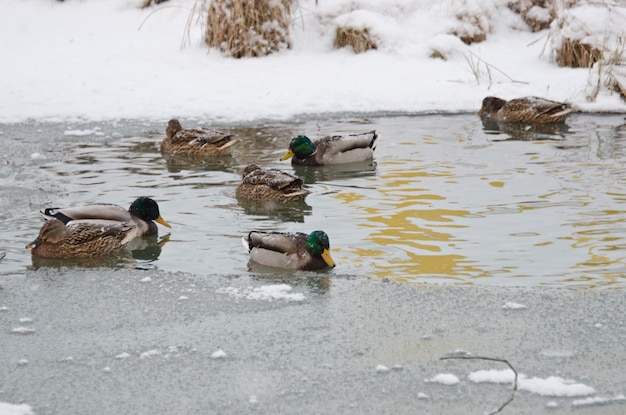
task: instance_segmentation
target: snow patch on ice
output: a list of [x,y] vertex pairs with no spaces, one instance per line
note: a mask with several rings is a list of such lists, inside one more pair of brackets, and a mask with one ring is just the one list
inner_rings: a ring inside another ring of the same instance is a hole
[[[556,376],[551,376],[544,379],[535,377],[529,378],[523,374],[519,374],[517,383],[518,385],[518,390],[522,390],[542,396],[567,397],[585,396],[597,393],[592,387]],[[468,379],[475,383],[513,383],[515,374],[512,370],[506,369],[504,370],[481,370],[473,372],[468,375]]]
[[292,293],[293,288],[286,284],[277,284],[275,285],[269,285],[258,287],[250,287],[242,288],[230,287],[220,288],[215,291],[218,293],[227,294],[238,299],[260,300],[271,301],[275,300],[298,301],[302,301],[306,298],[303,293]]
[[19,404],[19,405],[2,402],[0,402],[0,415],[34,415],[34,413],[29,405],[23,404]]
[[458,384],[460,381],[458,377],[452,374],[446,373],[442,373],[436,375],[432,378],[426,381],[432,383],[437,383],[450,386]]

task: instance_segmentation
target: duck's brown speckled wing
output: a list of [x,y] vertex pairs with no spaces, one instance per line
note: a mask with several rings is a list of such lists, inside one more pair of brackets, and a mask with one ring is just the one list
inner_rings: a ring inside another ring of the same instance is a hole
[[291,254],[306,250],[306,242],[307,234],[297,232],[293,233],[265,232],[251,231],[248,237],[249,249],[258,248],[265,249],[282,253]]

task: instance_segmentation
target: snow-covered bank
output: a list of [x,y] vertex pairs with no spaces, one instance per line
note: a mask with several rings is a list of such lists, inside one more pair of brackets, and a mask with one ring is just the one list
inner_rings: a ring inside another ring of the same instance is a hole
[[[399,112],[403,113],[476,111],[485,95],[499,95],[506,99],[531,94],[571,102],[578,110],[598,112],[626,112],[626,104],[619,94],[603,87],[594,103],[588,101],[590,69],[559,68],[550,58],[548,30],[532,33],[519,16],[495,0],[447,1],[440,2],[397,0],[383,7],[376,2],[357,1],[362,10],[349,12],[349,1],[299,1],[291,34],[292,49],[262,58],[231,59],[209,49],[202,41],[202,20],[189,13],[198,3],[194,0],[172,0],[155,7],[140,9],[140,1],[114,0],[103,2],[92,0],[9,0],[0,16],[0,29],[4,64],[0,70],[0,122],[15,122],[31,119],[48,120],[142,118],[165,120],[173,116],[211,121],[237,122],[265,118],[288,119],[296,115],[339,112]],[[379,49],[356,55],[348,49],[332,49],[332,37],[336,20],[366,22],[381,42]],[[490,31],[486,41],[468,46],[449,33],[454,16],[472,7],[489,16]],[[444,53],[447,60],[431,58],[434,50]]]

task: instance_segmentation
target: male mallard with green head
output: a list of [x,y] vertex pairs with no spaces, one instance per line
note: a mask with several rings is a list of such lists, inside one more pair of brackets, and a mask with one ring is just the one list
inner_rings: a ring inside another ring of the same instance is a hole
[[138,229],[133,222],[121,222],[109,220],[79,220],[71,221],[67,225],[56,219],[50,219],[45,222],[41,228],[38,237],[25,247],[31,250],[31,254],[35,256],[58,259],[69,258],[81,258],[105,256],[115,251],[123,249],[132,240],[136,237]]
[[242,180],[236,190],[236,197],[253,200],[274,200],[286,202],[301,200],[305,199],[310,192],[303,188],[303,179],[277,169],[264,169],[254,164],[246,166],[242,175]]
[[211,129],[183,129],[180,123],[177,119],[171,119],[168,123],[166,130],[166,137],[160,142],[160,151],[164,154],[195,155],[225,155],[230,153],[231,147],[237,140],[234,135]]
[[562,123],[569,113],[573,111],[568,104],[533,96],[508,100],[508,101],[497,97],[489,96],[483,99],[481,108],[477,114],[483,117],[497,122],[510,123],[539,124],[558,123]]
[[302,135],[296,136],[290,141],[289,148],[285,154],[280,159],[285,160],[292,158],[292,164],[308,166],[316,166],[368,161],[373,158],[373,154],[378,142],[379,137],[375,130],[370,132],[345,135],[337,135],[324,137],[313,141],[306,136]]
[[63,208],[46,208],[41,212],[46,219],[51,219],[55,218],[67,225],[70,221],[85,219],[98,219],[122,222],[134,222],[138,229],[137,236],[149,236],[158,234],[158,229],[153,220],[169,228],[170,224],[161,217],[157,202],[150,198],[146,197],[138,197],[130,206],[128,210],[120,206],[112,204],[93,204],[75,207]]
[[291,233],[251,231],[246,238],[242,239],[244,246],[250,254],[250,260],[261,265],[296,270],[316,270],[328,267],[335,267],[335,263],[330,255],[330,247],[328,235],[324,231],[317,230],[308,234],[299,232]]

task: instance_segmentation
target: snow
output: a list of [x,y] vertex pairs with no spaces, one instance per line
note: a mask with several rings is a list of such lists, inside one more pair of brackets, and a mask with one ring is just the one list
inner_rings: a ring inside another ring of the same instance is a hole
[[[466,1],[394,0],[383,2],[370,0],[298,1],[290,33],[292,48],[261,58],[232,59],[208,48],[203,40],[202,0],[173,0],[141,10],[141,0],[78,0],[61,2],[50,0],[6,0],[0,18],[0,41],[3,54],[0,81],[0,123],[18,122],[35,119],[48,121],[142,119],[167,122],[172,117],[201,119],[210,122],[243,122],[267,119],[286,120],[305,114],[324,116],[335,113],[408,113],[477,111],[484,96],[497,95],[507,99],[533,95],[572,103],[578,110],[625,112],[626,105],[619,95],[603,86],[594,102],[587,101],[589,79],[593,80],[592,69],[559,68],[553,61],[553,44],[561,35],[548,29],[534,34],[520,17],[498,0],[470,0]],[[624,33],[625,8],[612,7],[610,12],[586,4],[568,13],[575,22],[563,28],[569,34],[609,47]],[[338,25],[368,29],[378,48],[358,55],[348,48],[333,49],[333,36]],[[486,41],[467,45],[451,33],[476,33],[478,25],[487,30]],[[70,130],[67,135],[98,134],[98,131]]]
[[[518,374],[518,390],[530,392],[541,396],[568,397],[584,396],[596,393],[592,387],[556,376],[550,376],[544,379],[536,377],[530,378],[523,374]],[[482,383],[486,382],[495,383],[507,383],[512,384],[514,381],[514,372],[507,369],[505,370],[481,370],[473,372],[468,375],[469,380],[476,383]]]
[[19,404],[19,405],[2,402],[0,402],[0,415],[30,415],[34,414],[31,407],[25,404]]
[[303,301],[305,298],[303,293],[292,293],[292,287],[286,284],[275,284],[256,287],[247,287],[242,289],[234,287],[219,288],[216,292],[226,294],[238,299],[270,301],[276,300],[295,301]]
[[221,349],[219,349],[217,350],[211,354],[211,358],[216,359],[227,357],[227,355],[225,351]]
[[432,378],[426,381],[432,383],[437,383],[449,386],[455,385],[459,383],[460,381],[458,377],[453,374],[446,373],[442,373],[436,375]]
[[510,302],[506,302],[502,307],[503,309],[507,309],[516,310],[529,308],[526,305],[509,301]]

